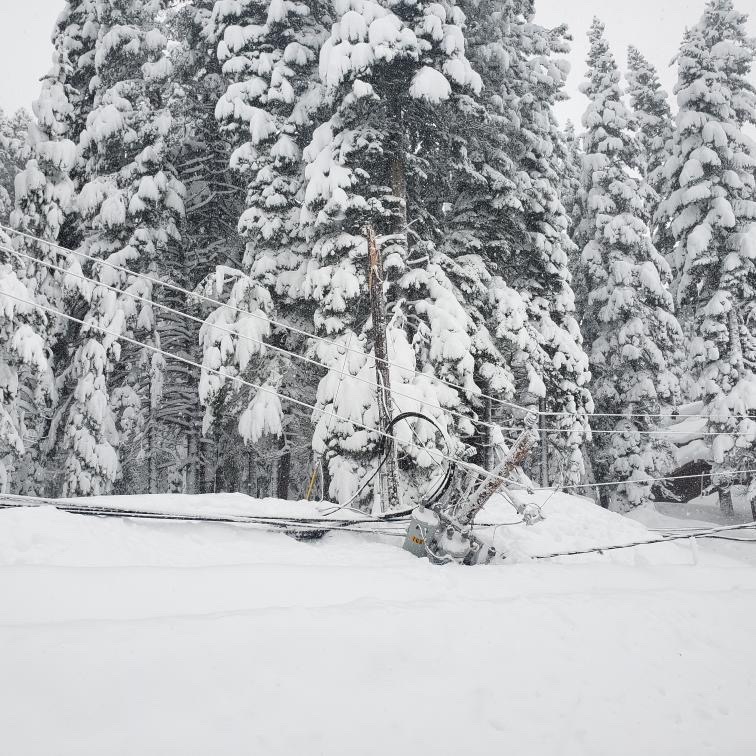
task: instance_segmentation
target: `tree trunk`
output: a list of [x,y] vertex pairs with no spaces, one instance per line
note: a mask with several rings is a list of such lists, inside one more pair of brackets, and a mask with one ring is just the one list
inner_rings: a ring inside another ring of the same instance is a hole
[[277,498],[285,500],[289,498],[290,477],[291,463],[291,456],[285,435],[281,436],[281,446],[282,452],[278,459],[277,466]]
[[731,358],[733,366],[739,370],[742,368],[743,359],[742,346],[740,334],[740,326],[736,309],[733,305],[728,315],[728,324]]
[[539,416],[540,440],[540,449],[541,485],[545,487],[549,487],[549,469],[548,446],[548,435],[546,431],[546,417],[543,413],[545,409],[545,401],[540,399],[539,406],[541,413]]
[[[387,432],[392,414],[391,404],[392,400],[386,336],[386,306],[383,288],[383,267],[373,227],[368,224],[365,229],[368,243],[368,273],[374,345],[376,381],[378,386],[377,395],[379,414],[379,427],[383,432]],[[387,462],[382,466],[380,475],[383,509],[395,510],[399,508],[397,449],[393,440],[384,437],[382,441],[386,444]]]
[[322,486],[322,497],[324,501],[329,501],[330,491],[330,485],[331,479],[329,466],[327,458],[323,457],[321,461],[322,480],[321,484]]
[[490,398],[485,398],[483,406],[483,419],[486,425],[481,426],[480,437],[479,464],[486,470],[491,470],[493,466],[493,447],[492,418],[492,402]]
[[216,491],[217,477],[217,463],[218,447],[216,435],[214,432],[213,434],[202,439],[204,448],[201,456],[202,464],[202,485],[203,493],[213,493]]
[[608,509],[609,503],[608,491],[606,486],[596,486],[596,480],[595,473],[593,468],[592,459],[589,448],[584,445],[582,451],[586,471],[587,487],[594,489],[596,496],[597,503],[603,508]]
[[254,457],[252,449],[250,449],[247,455],[247,492],[250,497],[255,496],[254,481],[255,474]]
[[725,517],[732,518],[734,517],[734,509],[732,499],[732,487],[719,490],[720,508],[721,512]]
[[148,434],[147,432],[149,450],[148,451],[148,475],[149,479],[148,486],[148,493],[153,494],[158,493],[158,473],[157,444],[156,420],[154,410],[150,415]]
[[197,486],[198,470],[199,466],[198,461],[199,452],[197,434],[196,430],[192,428],[188,433],[187,446],[186,483],[185,492],[189,494],[193,494],[197,493]]

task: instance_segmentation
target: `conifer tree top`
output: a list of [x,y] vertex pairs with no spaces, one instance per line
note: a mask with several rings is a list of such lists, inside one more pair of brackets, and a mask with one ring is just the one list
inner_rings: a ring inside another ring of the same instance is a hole
[[598,153],[609,156],[618,156],[629,165],[634,165],[637,160],[637,156],[629,130],[633,123],[633,117],[623,101],[623,92],[620,82],[620,72],[604,35],[605,26],[598,18],[594,18],[588,34],[590,45],[587,61],[589,68],[586,79],[580,87],[581,92],[589,98],[590,102],[583,116],[583,125],[587,131],[585,138],[585,149],[587,153]]
[[746,29],[747,15],[734,9],[732,0],[709,0],[700,21],[685,33],[678,58],[679,78],[674,90],[680,108],[706,113],[722,121],[728,121],[741,126],[747,123],[756,123],[756,93],[749,77],[756,48],[756,39],[749,36]]
[[656,68],[642,54],[636,47],[629,45],[627,54],[628,66],[627,79],[629,96],[631,104],[636,113],[641,112],[657,119],[670,117],[671,113],[666,91],[662,88]]

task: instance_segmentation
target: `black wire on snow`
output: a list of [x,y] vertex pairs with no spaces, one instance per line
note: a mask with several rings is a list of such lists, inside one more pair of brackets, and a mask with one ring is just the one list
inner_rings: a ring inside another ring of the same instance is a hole
[[[0,496],[0,508],[6,509],[27,506],[49,505],[70,513],[97,516],[106,516],[161,520],[210,522],[259,525],[288,532],[313,533],[337,530],[353,530],[370,532],[370,528],[364,526],[406,522],[413,508],[404,509],[376,516],[359,518],[305,517],[286,517],[247,515],[222,515],[204,514],[200,515],[141,510],[81,504],[71,500],[4,494]],[[443,477],[437,486],[424,499],[429,506],[439,500],[448,488],[454,476],[455,465],[448,462]],[[387,434],[399,422],[412,417],[424,420],[434,426],[443,437],[448,451],[450,451],[450,444],[442,428],[431,418],[419,412],[408,411],[399,414],[390,421],[386,429]],[[379,449],[383,454],[381,461],[350,501],[354,500],[379,473],[392,451],[385,436],[381,436]],[[331,514],[345,506],[331,510]],[[398,533],[384,533],[394,535]]]
[[[422,413],[415,411],[405,411],[392,418],[384,430],[384,435],[379,438],[378,451],[383,455],[375,470],[366,478],[360,487],[345,504],[339,505],[328,511],[329,515],[346,508],[353,502],[357,500],[361,494],[379,473],[393,452],[394,439],[388,436],[395,425],[402,421],[413,417],[426,421],[435,427],[443,438],[446,448],[446,466],[443,477],[435,488],[423,497],[424,505],[431,506],[437,502],[444,494],[453,480],[456,468],[455,464],[449,461],[451,454],[451,447],[449,440],[444,431],[433,419]],[[411,514],[414,508],[408,508],[376,516],[376,519],[383,521],[402,518]]]
[[728,538],[719,534],[726,531],[747,530],[756,530],[756,522],[713,528],[690,533],[662,536],[661,538],[624,544],[599,547],[593,547],[588,549],[559,552],[531,556],[532,559],[546,559],[558,557],[597,553],[601,554],[605,551],[615,550],[675,541],[702,538],[709,538],[715,540],[732,540],[756,542],[756,539],[738,539]]
[[[426,494],[423,498],[426,506],[431,506],[437,502],[449,488],[456,472],[456,465],[448,459],[451,457],[451,445],[445,432],[433,419],[422,413],[414,411],[405,411],[394,417],[388,424],[386,428],[386,433],[390,432],[396,424],[403,420],[413,417],[427,422],[437,429],[444,440],[446,448],[446,467],[444,475],[435,489]],[[382,435],[379,448],[384,449],[389,446],[387,437]],[[387,448],[379,469],[387,459],[391,452],[391,448]],[[412,509],[408,509],[407,514],[411,513]]]
[[4,494],[0,496],[0,508],[18,508],[26,506],[38,506],[49,505],[65,511],[79,514],[108,515],[127,517],[141,517],[145,518],[247,524],[261,524],[285,528],[294,525],[321,527],[326,526],[337,527],[364,524],[377,524],[402,519],[402,513],[391,513],[392,516],[355,518],[350,519],[297,517],[252,515],[227,515],[176,513],[141,510],[82,504],[71,500],[46,498]]

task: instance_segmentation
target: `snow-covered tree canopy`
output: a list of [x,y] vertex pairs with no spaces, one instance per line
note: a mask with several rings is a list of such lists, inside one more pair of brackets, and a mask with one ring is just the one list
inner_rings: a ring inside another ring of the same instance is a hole
[[[689,312],[692,324],[689,351],[701,394],[715,421],[713,428],[743,435],[722,435],[713,440],[713,458],[718,465],[744,464],[754,458],[755,427],[751,419],[737,417],[751,414],[756,407],[752,388],[756,366],[756,340],[749,325],[756,312],[756,146],[743,127],[756,121],[756,93],[749,77],[756,54],[756,41],[746,33],[746,16],[736,11],[731,0],[708,0],[701,21],[687,31],[677,58],[678,80],[675,90],[679,107],[670,155],[663,170],[670,189],[659,210],[667,220],[676,241],[674,257],[677,297],[681,307]],[[728,489],[733,481],[722,479],[722,489]]]
[[568,75],[569,30],[539,24],[534,0],[180,0],[62,0],[52,39],[52,64],[33,106],[33,118],[0,121],[0,216],[28,236],[10,236],[6,256],[8,286],[73,319],[6,308],[6,342],[12,344],[18,323],[31,328],[45,362],[10,349],[6,430],[3,457],[19,491],[76,492],[240,489],[282,497],[318,494],[367,509],[391,463],[373,478],[385,447],[380,431],[398,412],[425,413],[433,422],[413,416],[395,426],[399,488],[406,503],[420,501],[442,473],[441,452],[491,468],[529,410],[540,411],[541,440],[525,471],[543,482],[621,481],[612,504],[622,509],[653,496],[650,478],[674,467],[670,446],[655,433],[684,394],[703,397],[713,433],[707,455],[718,468],[749,464],[754,364],[756,152],[747,132],[756,103],[749,77],[755,48],[731,0],[708,0],[702,20],[687,31],[677,60],[677,115],[673,117],[657,73],[639,49],[630,46],[626,90],[598,20],[591,27],[588,77],[581,89],[589,102],[580,134],[556,120]]
[[666,144],[671,135],[672,127],[672,116],[667,94],[662,88],[656,69],[641,53],[637,48],[629,46],[627,56],[627,92],[634,116],[639,135],[643,176],[658,194],[661,179],[660,170],[666,157]]
[[583,323],[584,333],[591,343],[591,367],[597,412],[619,414],[619,419],[596,420],[595,428],[622,432],[593,439],[597,449],[594,465],[597,475],[608,480],[625,479],[634,483],[619,487],[613,498],[619,507],[626,501],[635,505],[650,495],[650,484],[643,481],[669,464],[670,449],[642,434],[653,426],[644,418],[633,417],[633,413],[658,414],[665,405],[673,405],[679,400],[677,382],[669,363],[681,334],[667,286],[670,276],[669,266],[654,248],[644,219],[650,191],[636,173],[641,148],[631,113],[624,104],[619,71],[606,42],[603,24],[595,18],[590,30],[589,72],[582,90],[591,100],[582,122],[585,128],[582,191],[584,233],[591,238],[581,252],[589,297]]

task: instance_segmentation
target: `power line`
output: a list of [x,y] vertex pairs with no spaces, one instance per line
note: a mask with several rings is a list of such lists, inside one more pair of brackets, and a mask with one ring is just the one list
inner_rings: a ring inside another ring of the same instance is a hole
[[[700,479],[705,477],[732,476],[746,474],[756,474],[756,469],[748,469],[746,470],[727,470],[705,473],[674,476],[668,476],[640,479],[628,479],[621,481],[598,482],[561,486],[563,490],[579,488],[591,488],[625,484],[641,484],[661,481],[691,479]],[[537,490],[546,491],[553,490],[549,487],[536,487],[531,490]]]
[[[116,287],[27,254],[0,244],[1,250],[72,277],[85,281],[199,324],[205,325],[206,321],[189,313],[183,312],[164,304]],[[212,328],[321,368],[350,378],[386,393],[386,388],[376,382],[331,366],[319,361],[226,327],[213,323]],[[495,430],[514,432],[521,430],[516,426],[502,426],[482,420],[405,393],[392,388],[390,393],[472,423]],[[591,433],[606,435],[623,435],[627,433],[636,433],[653,436],[686,436],[691,434],[687,431],[665,430],[660,429],[646,430],[632,428],[623,430],[619,429],[591,429]],[[540,428],[542,432],[550,435],[582,432],[571,429],[563,428]],[[333,346],[358,353],[364,357],[369,357],[366,353],[352,349],[348,345],[340,345],[330,341]],[[719,436],[726,432],[700,431],[695,436]],[[435,380],[434,376],[407,368],[407,371]],[[275,322],[244,310],[237,311],[260,318],[271,324]],[[748,435],[744,432],[733,431],[727,435]],[[139,277],[141,274],[122,269],[132,276]],[[533,410],[535,414],[548,414]],[[373,357],[374,361],[382,361],[378,358]],[[156,280],[149,277],[145,277],[149,280]]]
[[605,551],[630,548],[641,546],[668,542],[678,540],[685,540],[693,538],[721,538],[717,534],[724,531],[741,530],[752,530],[756,528],[756,523],[742,524],[713,528],[692,533],[665,536],[655,539],[601,547],[593,547],[588,549],[558,552],[542,555],[537,555],[530,558],[536,559],[543,559],[566,556],[579,555],[593,553],[602,553]]
[[[402,526],[399,530],[385,527],[392,524],[404,526],[408,522],[408,518],[389,515],[379,518],[369,518],[346,520],[319,518],[273,517],[249,515],[241,515],[172,513],[101,506],[66,500],[45,499],[40,497],[29,497],[5,494],[0,496],[0,509],[12,509],[33,506],[50,505],[60,510],[75,514],[127,518],[238,524],[297,535],[319,536],[326,532],[341,531],[377,534],[404,538],[406,534]],[[756,522],[726,526],[715,527],[688,533],[677,533],[643,541],[534,555],[531,559],[546,559],[604,552],[690,539],[705,538],[752,543],[756,543],[756,538],[728,538],[725,533],[741,530],[753,531],[756,527]],[[477,527],[498,527],[521,524],[518,522],[480,523]]]
[[[136,272],[124,267],[90,255],[80,250],[68,249],[58,244],[10,227],[0,224],[0,229],[62,251],[68,254],[74,254],[90,261],[167,288],[211,304],[262,320],[271,325],[293,332],[306,338],[315,340],[332,346],[336,343],[331,339],[317,335],[303,329],[237,307],[221,301],[145,274]],[[583,416],[624,418],[631,417],[653,417],[666,418],[671,416],[666,413],[582,413],[567,411],[543,411],[529,408],[510,401],[479,392],[474,395],[482,399],[487,399],[499,405],[525,412],[533,412],[539,415],[555,417],[579,417]],[[377,359],[381,363],[418,375],[422,375],[441,384],[467,394],[470,389],[442,378],[419,371],[385,359]],[[347,350],[364,356],[364,352],[351,348]],[[685,415],[691,417],[695,415]]]
[[[408,447],[415,448],[453,463],[485,477],[516,485],[523,485],[520,481],[498,475],[494,472],[484,470],[476,465],[444,453],[436,449],[431,450],[408,441],[402,441],[393,435],[330,411],[322,409],[301,400],[289,396],[266,386],[255,384],[240,377],[227,375],[216,369],[207,367],[186,358],[97,325],[75,317],[54,308],[24,299],[4,291],[3,296],[29,306],[54,314],[81,325],[112,335],[118,339],[146,349],[195,368],[226,377],[238,383],[273,395],[297,405],[346,422],[354,426]],[[704,477],[699,475],[667,476],[637,480],[630,479],[592,483],[575,484],[559,487],[564,490],[636,483],[648,483],[666,480],[687,479],[696,479]],[[746,470],[725,470],[709,473],[705,477],[730,476],[756,473],[756,468]],[[527,487],[531,491],[552,491],[550,487]]]
[[126,518],[237,524],[281,532],[311,536],[329,531],[342,531],[391,535],[404,538],[404,529],[386,529],[391,524],[406,525],[407,519],[362,519],[346,520],[318,518],[293,518],[281,517],[277,518],[249,515],[227,515],[176,513],[119,508],[82,504],[65,500],[45,499],[34,497],[17,497],[10,495],[0,495],[0,509],[10,509],[50,505],[60,510],[74,514]]
[[[182,293],[208,303],[240,313],[261,319],[274,326],[285,329],[309,339],[313,339],[329,345],[336,345],[333,340],[317,335],[294,326],[259,315],[196,292],[191,291],[176,285],[142,273],[138,273],[129,269],[90,255],[80,250],[72,250],[53,242],[0,223],[0,229],[69,254],[74,254],[98,264],[144,279],[177,292]],[[632,417],[649,418],[692,418],[711,419],[710,415],[695,413],[688,413],[673,415],[669,413],[609,413],[562,411],[545,411],[533,409],[481,392],[476,394],[479,398],[488,399],[497,404],[525,412],[533,412],[539,416],[562,417],[581,417],[628,418]],[[468,388],[436,376],[427,374],[381,358],[383,363],[417,375],[422,375],[432,380],[464,393],[468,393]],[[732,418],[751,419],[749,415],[736,415]],[[347,350],[364,356],[364,352],[352,348]]]
[[[111,285],[69,270],[50,262],[44,261],[0,244],[0,249],[14,255],[84,281],[89,282],[130,298],[144,303],[204,326],[208,321],[132,292],[123,290]],[[347,377],[385,392],[385,388],[376,382],[326,364],[306,356],[264,341],[255,337],[218,324],[212,323],[210,327],[243,340],[258,344],[266,348],[338,374],[342,377]],[[519,430],[519,428],[501,428],[497,425],[473,418],[457,411],[399,391],[391,388],[391,393],[471,422],[493,428],[499,428],[503,430]],[[355,351],[346,346],[344,351]],[[367,353],[361,352],[362,356],[369,357]],[[331,342],[340,349],[341,345]]]
[[[124,267],[90,255],[79,250],[72,250],[55,243],[4,225],[0,223],[0,229],[49,246],[69,254],[74,254],[96,263],[110,268],[151,282],[177,292],[185,294],[211,304],[263,320],[271,325],[285,329],[309,339],[313,339],[331,346],[339,346],[331,339],[317,335],[294,326],[237,307],[197,292],[191,291],[176,285],[145,274],[136,272]],[[470,389],[436,376],[433,376],[388,360],[381,359],[377,361],[416,375],[422,375],[442,384],[468,394]],[[476,396],[487,399],[502,405],[525,412],[530,412],[528,408],[509,401],[487,395],[479,392]],[[350,347],[349,351],[364,356],[364,352]],[[577,413],[565,413],[565,414],[577,416]]]
[[256,384],[237,376],[228,375],[217,369],[208,367],[182,356],[174,354],[155,346],[142,342],[99,325],[87,322],[49,306],[24,299],[3,291],[4,296],[26,305],[60,316],[68,320],[113,336],[118,339],[188,365],[229,379],[248,387],[271,394],[294,404],[337,419],[405,446],[418,449],[429,454],[432,460],[434,455],[471,470],[477,474],[482,474],[499,480],[506,483],[513,483],[519,485],[518,481],[500,476],[482,469],[470,463],[448,455],[436,449],[420,446],[409,441],[404,441],[379,429],[367,426],[355,420],[315,406],[277,391],[267,386]]

